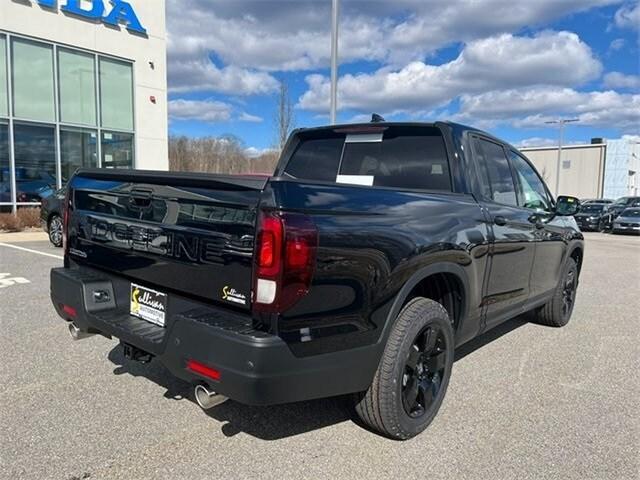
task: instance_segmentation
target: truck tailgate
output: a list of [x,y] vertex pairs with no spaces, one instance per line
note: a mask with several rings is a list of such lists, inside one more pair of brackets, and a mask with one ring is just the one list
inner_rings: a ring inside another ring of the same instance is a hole
[[68,256],[74,262],[119,274],[142,286],[156,289],[164,293],[177,292],[184,295],[245,309],[250,307],[254,244],[258,202],[268,178],[163,172],[80,170],[71,182],[68,233]]

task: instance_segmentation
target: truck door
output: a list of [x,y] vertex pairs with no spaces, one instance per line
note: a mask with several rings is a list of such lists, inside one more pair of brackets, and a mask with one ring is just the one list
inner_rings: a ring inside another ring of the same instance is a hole
[[535,226],[536,244],[535,254],[530,283],[531,299],[543,295],[556,288],[560,277],[567,245],[564,236],[566,230],[563,217],[553,218],[553,204],[551,197],[543,181],[529,162],[515,151],[509,149],[510,162],[515,173],[518,192],[518,204],[526,210]]
[[536,232],[536,226],[529,220],[530,212],[518,206],[514,174],[506,153],[502,145],[484,137],[473,136],[472,141],[475,159],[478,166],[479,183],[480,187],[479,201],[487,213],[492,231],[488,280],[483,295],[483,305],[485,309],[487,328],[517,313],[527,300],[530,293],[530,275],[534,259]]

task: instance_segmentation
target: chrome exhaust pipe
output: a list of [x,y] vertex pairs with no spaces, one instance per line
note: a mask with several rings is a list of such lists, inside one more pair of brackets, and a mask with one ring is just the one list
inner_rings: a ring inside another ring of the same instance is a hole
[[197,403],[202,409],[207,410],[212,408],[225,402],[228,398],[213,391],[209,391],[204,385],[197,385],[194,390],[194,395]]
[[74,341],[82,340],[91,337],[95,335],[95,334],[87,332],[82,331],[78,326],[73,323],[70,323],[68,327],[71,336]]

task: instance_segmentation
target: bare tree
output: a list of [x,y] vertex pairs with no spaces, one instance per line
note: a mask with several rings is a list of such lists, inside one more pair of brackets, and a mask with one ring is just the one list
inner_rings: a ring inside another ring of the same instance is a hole
[[279,151],[282,151],[291,132],[294,124],[293,111],[293,105],[291,100],[287,83],[283,81],[280,84],[278,102],[278,106],[275,119],[277,132],[277,146]]
[[220,137],[211,137],[193,138],[182,136],[178,137],[174,136],[169,137],[169,167],[171,171],[180,171],[235,174],[270,174],[274,171],[279,156],[277,151],[266,151],[257,157],[251,159],[247,154],[245,146],[241,140],[231,134]]

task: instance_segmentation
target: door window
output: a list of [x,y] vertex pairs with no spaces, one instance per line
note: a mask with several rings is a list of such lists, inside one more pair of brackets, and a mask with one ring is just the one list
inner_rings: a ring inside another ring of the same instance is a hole
[[517,206],[517,200],[513,177],[509,163],[502,146],[496,143],[479,138],[475,140],[476,144],[476,156],[480,170],[480,175],[481,193],[485,199],[492,200],[497,203],[514,206]]
[[516,173],[518,188],[518,195],[519,205],[525,208],[548,212],[552,210],[551,202],[543,182],[536,172],[527,161],[515,152],[511,151],[509,153],[513,168]]

